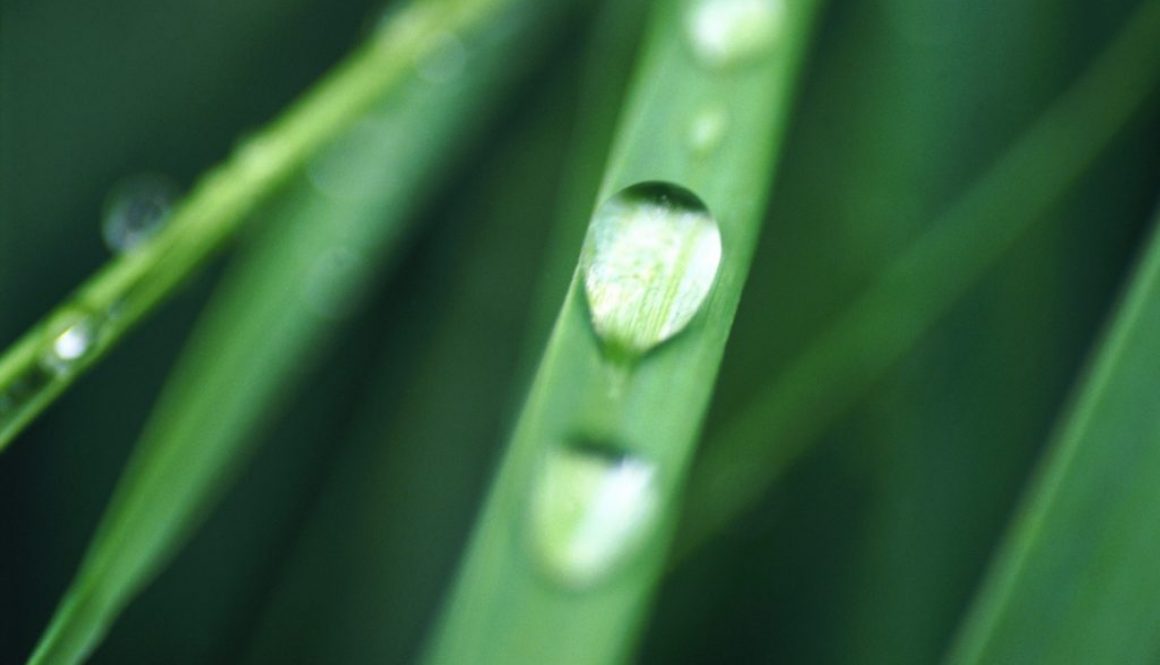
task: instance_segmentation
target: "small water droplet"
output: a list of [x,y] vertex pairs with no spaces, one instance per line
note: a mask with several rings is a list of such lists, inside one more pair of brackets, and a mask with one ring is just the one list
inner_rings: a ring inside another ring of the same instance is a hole
[[163,226],[178,195],[176,184],[163,176],[147,174],[132,177],[124,180],[114,187],[106,203],[102,224],[102,234],[107,247],[116,254],[132,251],[154,236]]
[[560,446],[551,450],[542,462],[533,486],[529,517],[530,547],[539,565],[554,581],[571,588],[588,587],[605,579],[629,560],[653,531],[659,507],[659,491],[656,467],[642,458],[613,449],[590,444],[573,446]]
[[437,84],[446,83],[456,78],[464,71],[467,61],[467,51],[460,39],[454,33],[443,31],[431,37],[434,42],[429,51],[419,59],[416,66],[419,77],[425,81]]
[[54,379],[54,373],[38,364],[32,364],[23,368],[5,385],[0,387],[0,433],[19,420],[34,403],[37,397]]
[[78,314],[66,318],[66,323],[57,327],[54,333],[50,335],[41,359],[41,365],[59,374],[69,373],[96,348],[98,329],[96,318],[91,315]]
[[694,117],[689,128],[689,140],[690,146],[695,153],[702,154],[709,153],[719,145],[725,134],[728,123],[728,115],[725,107],[719,106],[710,106],[700,110]]
[[623,189],[600,205],[594,215],[581,259],[585,289],[594,328],[612,353],[634,355],[641,354],[682,330],[705,302],[715,279],[721,257],[721,240],[718,225],[702,202],[690,191],[668,183],[646,182]]
[[784,26],[786,10],[784,0],[692,0],[687,10],[685,27],[697,57],[707,64],[716,67],[730,66],[750,61],[768,52],[777,42]]

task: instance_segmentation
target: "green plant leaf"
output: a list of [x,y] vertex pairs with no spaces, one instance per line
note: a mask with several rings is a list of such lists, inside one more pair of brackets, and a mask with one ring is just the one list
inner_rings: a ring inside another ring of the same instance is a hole
[[[796,77],[818,4],[706,2],[659,4],[582,254],[584,266],[574,277],[535,380],[484,509],[440,625],[428,648],[429,663],[605,663],[625,659],[663,566],[680,491],[749,264]],[[640,304],[658,316],[645,321],[619,309],[624,300]],[[705,271],[713,272],[713,287],[702,302]]]
[[1144,3],[1109,47],[1018,141],[902,255],[889,264],[858,299],[724,426],[718,440],[711,441],[693,473],[681,543],[682,552],[705,541],[760,497],[795,459],[812,445],[826,425],[845,412],[916,344],[950,305],[1020,238],[1085,170],[1147,99],[1160,77],[1160,11],[1154,3]]
[[473,24],[505,5],[499,0],[479,0],[467,3],[432,0],[412,5],[393,22],[394,29],[380,31],[315,88],[266,129],[245,141],[228,161],[208,173],[170,215],[163,230],[149,241],[115,258],[0,356],[0,450],[138,323],[193,275],[236,233],[251,214],[326,145],[344,132],[386,93],[399,87],[413,73],[415,65],[439,59],[448,31]]
[[1160,637],[1153,628],[1160,622],[1160,575],[1153,564],[1160,544],[1160,532],[1154,527],[1160,515],[1160,486],[1154,481],[1160,470],[1160,359],[1155,343],[1160,337],[1160,234],[1156,230],[1073,408],[1002,548],[949,657],[948,663],[1098,662],[1151,663],[1160,651]]
[[515,1],[458,9],[469,21],[451,24],[426,14],[438,6],[414,5],[381,28],[389,36],[422,25],[427,39],[438,44],[412,71],[313,159],[270,221],[236,262],[199,326],[126,471],[77,576],[31,662],[38,663],[78,662],[90,652],[124,607],[168,562],[246,461],[256,440],[255,431],[269,419],[368,283],[389,262],[410,217],[439,172],[451,163],[468,130],[479,127],[480,109],[494,104],[501,85],[520,72],[518,56],[545,42],[546,25],[567,3],[537,3],[535,10]]

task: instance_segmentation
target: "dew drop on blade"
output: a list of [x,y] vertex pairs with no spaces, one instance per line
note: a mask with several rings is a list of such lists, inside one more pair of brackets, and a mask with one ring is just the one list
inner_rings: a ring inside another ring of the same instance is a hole
[[96,348],[98,329],[98,322],[93,315],[77,314],[65,319],[66,323],[55,328],[53,333],[47,339],[41,358],[42,366],[58,374],[65,374],[74,370],[79,363],[84,361]]
[[690,124],[688,131],[689,146],[695,154],[707,154],[716,148],[721,142],[726,132],[728,124],[728,114],[725,108],[719,105],[713,105],[702,109],[695,114]]
[[10,427],[24,419],[39,397],[55,379],[55,373],[50,369],[35,363],[23,368],[10,378],[8,382],[0,387],[0,433],[7,431]]
[[163,226],[178,195],[177,186],[163,176],[147,174],[131,177],[116,185],[107,200],[102,223],[102,234],[107,247],[114,253],[123,253],[132,251],[154,236]]
[[631,186],[614,195],[599,206],[594,214],[581,258],[584,285],[594,330],[612,354],[641,355],[681,331],[690,321],[707,299],[718,271],[722,250],[719,227],[703,203],[690,191],[668,183],[647,182]]
[[769,52],[777,44],[784,26],[786,9],[784,0],[690,0],[686,7],[685,29],[694,51],[699,60],[712,67],[728,67],[749,62]]
[[586,444],[555,447],[542,461],[533,484],[529,521],[530,547],[539,567],[557,584],[576,590],[600,583],[632,558],[653,531],[659,508],[658,478],[654,465],[639,457],[613,449]]

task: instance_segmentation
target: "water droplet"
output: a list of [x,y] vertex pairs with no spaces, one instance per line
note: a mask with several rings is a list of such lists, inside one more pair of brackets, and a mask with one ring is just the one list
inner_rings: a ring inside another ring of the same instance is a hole
[[560,446],[551,450],[541,464],[534,484],[529,519],[530,545],[535,558],[544,571],[560,584],[573,588],[584,588],[605,579],[627,561],[639,550],[653,530],[659,507],[658,479],[655,466],[639,457],[609,448],[586,444],[578,446]]
[[457,77],[464,71],[467,60],[467,51],[463,44],[455,34],[447,31],[443,31],[431,37],[434,42],[429,51],[420,58],[417,64],[417,71],[420,78],[427,82],[437,84],[449,82]]
[[785,22],[785,0],[692,0],[686,15],[685,27],[696,55],[706,64],[716,67],[730,66],[750,61],[768,52],[777,42]]
[[41,358],[41,365],[59,374],[69,373],[96,348],[98,329],[96,318],[90,315],[77,314],[67,318],[65,323],[55,328],[55,332],[50,335],[44,352]]
[[116,254],[134,250],[155,235],[163,226],[178,195],[178,189],[169,179],[158,175],[146,174],[129,178],[116,185],[107,201],[102,224],[102,233],[107,247]]
[[689,127],[689,138],[690,146],[695,153],[702,154],[709,153],[719,145],[725,134],[728,123],[728,115],[726,109],[722,106],[717,105],[704,108],[695,115]]
[[38,364],[32,364],[21,369],[6,385],[0,386],[0,432],[4,431],[14,423],[22,419],[30,407],[34,405],[36,399],[54,379],[54,373]]
[[688,190],[667,183],[645,182],[622,190],[600,205],[594,215],[581,259],[585,289],[594,328],[611,352],[632,355],[640,354],[668,339],[684,328],[704,303],[715,279],[721,256],[721,240],[718,225],[702,202]]

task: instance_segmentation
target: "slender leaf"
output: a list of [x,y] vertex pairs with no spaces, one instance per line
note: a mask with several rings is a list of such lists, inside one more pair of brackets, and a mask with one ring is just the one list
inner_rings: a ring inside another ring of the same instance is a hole
[[[663,3],[659,4],[582,256],[586,265],[574,277],[538,373],[479,522],[458,581],[426,657],[429,663],[605,663],[625,659],[664,563],[678,496],[747,271],[794,83],[817,3]],[[702,201],[720,229],[720,266],[714,286],[695,316],[681,306],[699,298],[703,272],[666,274],[667,265],[637,274],[657,288],[632,291],[633,277],[606,286],[600,280],[652,255],[648,238],[668,238],[670,214],[679,214],[696,234],[681,250],[703,259],[704,217],[695,200]],[[657,311],[671,318],[636,318],[641,310],[599,295],[624,284],[647,305],[670,290]],[[608,260],[607,249],[633,237],[624,265]],[[653,233],[620,227],[644,219],[658,222]],[[706,13],[740,7],[756,8],[756,16]],[[657,207],[637,218],[633,211],[636,203]]]
[[[536,9],[513,17],[512,9],[531,9],[516,2],[479,6],[459,33],[452,35],[444,22],[424,23],[427,39],[440,45],[367,114],[310,163],[307,175],[285,199],[282,214],[268,225],[234,267],[191,342],[123,478],[75,581],[31,662],[40,663],[77,662],[93,649],[123,607],[158,573],[193,530],[251,453],[256,428],[273,414],[304,365],[352,306],[359,292],[390,257],[407,220],[440,169],[449,163],[465,131],[479,123],[479,106],[494,100],[497,84],[520,70],[509,65],[530,45],[543,42],[543,20],[556,14],[565,3],[537,3]],[[427,21],[430,8],[417,4],[383,28],[387,34],[416,29],[415,20]]]
[[1144,3],[1110,46],[978,182],[950,207],[912,247],[890,264],[838,319],[729,421],[694,469],[687,516],[681,539],[683,550],[705,541],[761,496],[790,463],[810,447],[824,427],[853,404],[928,331],[935,321],[1059,198],[1147,100],[1160,77],[1160,9],[1155,2]]
[[1019,514],[950,655],[948,663],[1022,663],[1026,662],[1117,663],[1153,663],[1160,650],[1160,576],[1153,562],[1160,547],[1160,484],[1160,360],[1155,341],[1160,338],[1160,234],[1156,231],[1074,406],[1065,422],[1023,510]]

